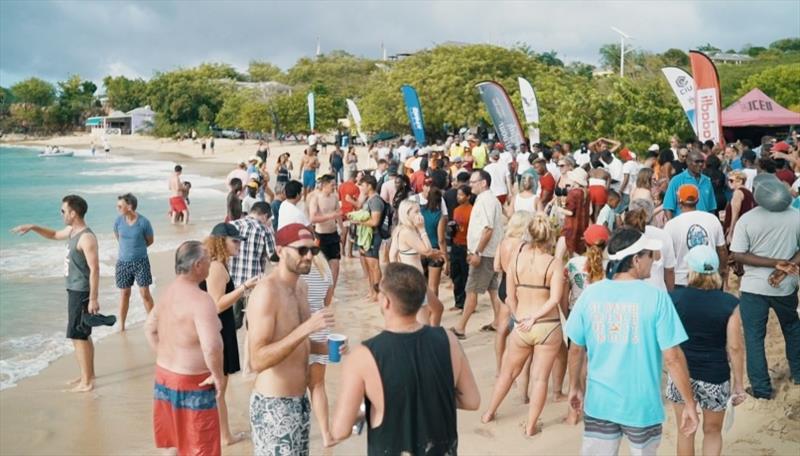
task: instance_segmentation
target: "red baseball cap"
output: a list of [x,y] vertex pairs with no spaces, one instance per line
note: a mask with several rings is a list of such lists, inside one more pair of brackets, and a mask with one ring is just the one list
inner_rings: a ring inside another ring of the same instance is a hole
[[297,241],[307,239],[312,240],[316,239],[309,228],[299,223],[292,223],[284,226],[277,231],[275,238],[276,245],[281,246],[285,246]]
[[596,245],[602,242],[607,242],[609,238],[609,233],[606,227],[602,225],[596,224],[592,224],[587,227],[583,234],[583,238],[587,245]]
[[789,146],[785,141],[781,141],[774,144],[771,149],[772,151],[781,152],[788,152],[789,150]]

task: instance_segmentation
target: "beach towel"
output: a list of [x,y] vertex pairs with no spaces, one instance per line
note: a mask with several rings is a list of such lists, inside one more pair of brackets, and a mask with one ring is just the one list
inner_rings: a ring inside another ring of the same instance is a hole
[[178,374],[156,365],[153,410],[153,425],[156,448],[177,448],[179,455],[206,456],[221,456],[220,429],[215,390],[213,386],[199,386],[209,375],[208,373],[195,375]]
[[[365,250],[369,250],[371,247],[374,234],[374,229],[364,225],[357,225],[356,230],[356,234],[357,238],[356,245]],[[368,210],[359,210],[348,213],[348,217],[351,221],[355,221],[357,222],[369,220],[371,216]]]

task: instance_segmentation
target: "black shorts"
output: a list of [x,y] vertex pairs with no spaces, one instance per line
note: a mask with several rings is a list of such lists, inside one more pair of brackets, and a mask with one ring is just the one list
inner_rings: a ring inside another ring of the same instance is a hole
[[337,231],[332,233],[316,233],[319,240],[319,246],[322,252],[325,256],[327,260],[337,260],[341,258],[341,239]]
[[380,248],[383,240],[377,230],[374,231],[371,248],[367,250],[362,252],[364,256],[368,258],[379,259],[380,253]]
[[67,290],[68,296],[68,317],[66,337],[70,339],[87,340],[92,333],[92,327],[83,323],[83,315],[87,313],[90,293],[87,291],[81,291]]
[[426,269],[429,267],[437,268],[441,268],[444,264],[445,262],[443,259],[435,260],[426,257],[422,257],[424,258],[421,258],[421,262],[424,269]]

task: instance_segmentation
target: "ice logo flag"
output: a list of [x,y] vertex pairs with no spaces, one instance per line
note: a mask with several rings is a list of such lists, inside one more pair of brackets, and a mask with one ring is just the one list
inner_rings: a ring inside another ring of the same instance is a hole
[[679,102],[684,111],[687,118],[696,135],[697,129],[695,117],[695,86],[693,78],[682,69],[673,67],[664,67],[662,71]]
[[715,66],[708,56],[698,51],[690,51],[689,55],[696,88],[695,109],[697,136],[700,141],[710,140],[719,145],[724,145],[724,139],[722,134],[721,115],[721,101],[719,79]]
[[424,125],[421,106],[417,92],[411,85],[403,85],[401,88],[412,132],[414,134],[417,144],[422,145],[426,144],[425,138]]
[[494,125],[495,131],[502,142],[508,147],[512,146],[517,147],[521,144],[525,143],[525,139],[519,119],[515,110],[505,90],[499,83],[492,81],[484,81],[475,85],[485,105]]

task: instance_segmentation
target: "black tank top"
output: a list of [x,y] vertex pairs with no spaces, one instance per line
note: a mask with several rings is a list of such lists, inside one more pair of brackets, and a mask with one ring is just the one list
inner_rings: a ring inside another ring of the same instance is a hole
[[410,454],[415,456],[432,455],[456,455],[458,441],[456,421],[456,405],[454,379],[448,338],[444,328],[425,326],[414,333],[396,333],[385,331],[362,343],[371,351],[379,370],[384,393],[384,410],[382,423],[376,428],[371,428],[371,402],[365,397],[368,428],[368,455],[391,455]]

